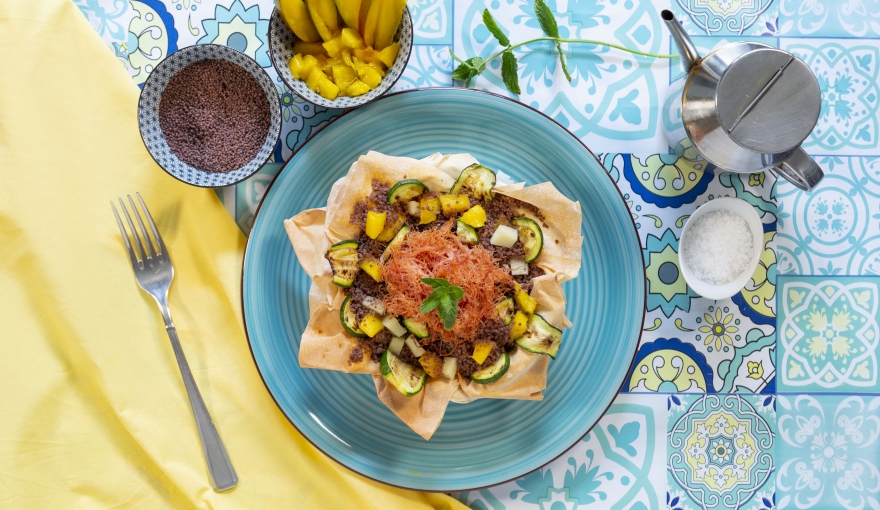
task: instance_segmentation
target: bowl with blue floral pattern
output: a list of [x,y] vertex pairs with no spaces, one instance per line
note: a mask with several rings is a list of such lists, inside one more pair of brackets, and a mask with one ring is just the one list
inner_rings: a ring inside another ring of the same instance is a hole
[[[138,105],[138,123],[142,139],[151,156],[167,173],[181,181],[199,187],[222,187],[238,183],[256,173],[272,156],[280,136],[282,119],[280,99],[271,79],[258,63],[245,54],[226,46],[210,44],[185,47],[168,56],[157,66],[144,83]],[[257,98],[263,93],[268,103],[268,130],[247,134],[258,143],[262,143],[249,160],[237,167],[222,171],[209,171],[185,162],[172,148],[160,122],[160,105],[169,83],[175,75],[192,64],[210,60],[226,61],[243,70],[257,81]]]
[[393,41],[400,43],[400,47],[392,66],[388,68],[380,83],[373,89],[366,93],[358,96],[340,96],[331,101],[309,88],[305,81],[294,77],[288,64],[294,56],[294,44],[297,40],[296,36],[285,23],[276,7],[271,16],[269,28],[269,53],[274,67],[285,85],[300,97],[313,104],[334,109],[353,109],[364,105],[382,96],[391,89],[403,73],[412,50],[413,40],[413,25],[409,8],[404,9],[403,16]]

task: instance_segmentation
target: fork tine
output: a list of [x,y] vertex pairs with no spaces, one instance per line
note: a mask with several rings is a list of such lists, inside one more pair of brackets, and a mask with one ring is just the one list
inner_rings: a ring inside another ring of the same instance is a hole
[[122,236],[133,267],[135,267],[138,262],[135,255],[128,237],[123,224],[116,208],[112,201],[110,201],[112,209]]
[[144,238],[144,242],[149,251],[150,256],[151,258],[156,257],[156,252],[154,249],[149,235],[142,220],[141,215],[138,210],[130,195],[127,195],[130,204],[133,212],[133,214],[136,218],[139,225]]
[[137,261],[142,264],[142,260],[146,260],[146,255],[142,244],[140,238],[134,225],[127,209],[124,203],[120,197],[118,200],[126,218],[134,239],[137,245],[141,257]]
[[158,245],[159,252],[165,255],[170,260],[162,238],[146,205],[139,192],[135,192],[140,202],[142,208],[146,215],[149,224],[151,228]]

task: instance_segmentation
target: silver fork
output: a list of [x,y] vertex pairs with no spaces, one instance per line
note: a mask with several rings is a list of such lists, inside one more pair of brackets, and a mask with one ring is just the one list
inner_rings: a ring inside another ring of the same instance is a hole
[[126,206],[122,199],[118,199],[137,248],[137,253],[133,248],[123,223],[112,200],[111,205],[124,241],[139,286],[156,300],[162,314],[165,324],[194,415],[206,462],[211,485],[216,492],[224,491],[232,488],[237,484],[238,478],[197,387],[181,347],[175,327],[172,321],[168,304],[168,293],[174,274],[173,266],[165,245],[141,196],[137,193],[139,201],[154,236],[156,244],[155,248],[132,198],[129,194],[128,200],[143,236],[143,242],[139,235]]

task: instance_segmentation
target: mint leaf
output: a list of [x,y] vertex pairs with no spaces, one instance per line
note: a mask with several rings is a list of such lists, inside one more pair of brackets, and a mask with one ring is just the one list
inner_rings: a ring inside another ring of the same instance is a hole
[[460,81],[466,81],[465,86],[469,88],[471,80],[482,73],[486,66],[486,62],[480,57],[471,57],[458,65],[453,72],[452,75],[453,80]]
[[457,301],[463,298],[464,292],[462,288],[457,286],[451,286],[447,288],[449,289],[444,289],[446,295],[450,297],[453,301]]
[[562,44],[557,41],[556,46],[560,61],[561,67],[566,78],[568,82],[571,82],[572,78],[567,67],[567,65],[561,45]]
[[430,286],[435,289],[443,287],[449,287],[450,283],[446,280],[442,278],[420,278],[420,281]]
[[509,46],[510,42],[507,36],[503,32],[491,14],[488,9],[484,9],[482,16],[483,23],[490,32],[498,41],[501,46]]
[[557,23],[551,10],[543,0],[535,0],[534,7],[536,15],[543,32],[550,37],[559,37],[559,33]]
[[457,318],[458,312],[458,308],[457,303],[450,298],[448,298],[442,301],[438,309],[438,314],[443,322],[444,328],[448,331],[452,329]]
[[516,57],[511,50],[506,50],[502,56],[502,78],[508,90],[516,94],[520,94],[520,88],[518,78],[518,66]]
[[427,297],[420,306],[419,312],[422,314],[425,314],[438,307],[444,299],[445,295],[444,293],[436,291]]

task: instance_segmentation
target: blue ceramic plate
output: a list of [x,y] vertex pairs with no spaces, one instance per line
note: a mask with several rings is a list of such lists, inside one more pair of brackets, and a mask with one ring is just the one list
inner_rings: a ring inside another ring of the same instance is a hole
[[[303,435],[330,457],[364,476],[405,488],[436,491],[466,490],[501,483],[537,469],[563,453],[587,433],[607,409],[625,377],[637,347],[643,321],[645,278],[640,246],[630,213],[613,181],[592,154],[580,141],[545,115],[501,96],[465,89],[428,89],[393,94],[339,117],[308,141],[287,163],[266,194],[256,217],[244,257],[242,289],[244,317],[252,353],[264,382],[282,411]],[[563,285],[568,299],[567,314],[575,326],[565,331],[558,357],[550,364],[548,385],[543,401],[483,400],[464,405],[451,403],[437,432],[428,442],[413,432],[379,401],[370,376],[300,368],[297,347],[309,316],[308,293],[310,281],[298,262],[281,222],[305,209],[325,206],[332,183],[346,173],[352,163],[369,149],[396,156],[423,157],[435,153],[468,152],[489,167],[503,171],[530,185],[550,180],[569,198],[580,201],[583,211],[583,260],[579,277]]]

